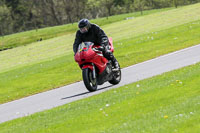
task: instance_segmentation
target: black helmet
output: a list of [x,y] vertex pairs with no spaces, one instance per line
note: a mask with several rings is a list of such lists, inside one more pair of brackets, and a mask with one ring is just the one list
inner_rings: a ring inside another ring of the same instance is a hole
[[85,33],[88,32],[88,31],[90,27],[90,23],[88,19],[81,19],[79,22],[78,26],[80,30],[81,33]]

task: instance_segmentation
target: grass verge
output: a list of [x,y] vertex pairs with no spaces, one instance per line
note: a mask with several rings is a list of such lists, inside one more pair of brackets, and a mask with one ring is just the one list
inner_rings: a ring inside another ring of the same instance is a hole
[[2,133],[13,132],[17,133],[26,132],[38,132],[42,133],[51,132],[55,133],[66,132],[74,133],[75,132],[90,133],[106,132],[110,133],[123,132],[152,132],[157,133],[182,132],[189,132],[198,133],[200,128],[200,93],[199,89],[200,81],[200,64],[197,64],[170,72],[151,78],[128,85],[115,89],[110,90],[99,95],[93,96],[89,98],[81,100],[43,112],[37,113],[27,117],[21,118],[0,124],[0,130]]

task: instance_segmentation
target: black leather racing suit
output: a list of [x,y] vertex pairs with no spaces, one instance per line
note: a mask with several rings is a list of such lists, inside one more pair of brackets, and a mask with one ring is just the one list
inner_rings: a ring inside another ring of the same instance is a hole
[[108,49],[109,43],[108,38],[104,32],[99,26],[95,24],[91,24],[90,28],[89,28],[88,32],[84,33],[81,33],[79,29],[76,33],[76,37],[73,45],[73,49],[74,53],[76,53],[79,45],[80,44],[83,42],[92,42],[96,45],[99,45],[104,47],[104,49],[103,53],[104,57],[108,59],[109,60],[111,60],[114,65],[118,62],[117,61],[112,52]]

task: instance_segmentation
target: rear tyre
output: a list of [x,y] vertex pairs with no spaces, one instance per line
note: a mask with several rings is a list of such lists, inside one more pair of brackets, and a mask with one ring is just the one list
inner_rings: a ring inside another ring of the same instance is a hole
[[91,69],[87,68],[85,69],[83,69],[82,72],[83,80],[85,85],[88,90],[88,91],[92,92],[97,90],[97,79],[95,78],[93,78],[93,73]]
[[121,69],[120,69],[117,71],[113,72],[113,79],[109,81],[109,83],[114,85],[118,84],[121,80]]

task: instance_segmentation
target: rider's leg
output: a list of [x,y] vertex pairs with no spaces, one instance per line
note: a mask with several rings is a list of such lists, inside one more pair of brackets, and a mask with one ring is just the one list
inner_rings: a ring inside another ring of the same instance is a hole
[[115,68],[119,68],[119,63],[118,62],[111,51],[106,49],[105,52],[103,52],[104,57],[108,59],[109,61],[110,59],[112,63],[114,67]]

